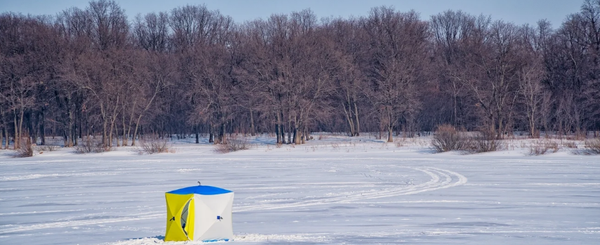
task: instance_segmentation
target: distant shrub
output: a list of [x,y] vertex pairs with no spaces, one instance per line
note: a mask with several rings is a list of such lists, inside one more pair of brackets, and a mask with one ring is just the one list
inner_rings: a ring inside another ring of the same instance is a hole
[[249,145],[246,139],[239,139],[235,137],[231,137],[225,142],[227,143],[220,144],[216,144],[215,147],[215,151],[219,153],[225,154],[226,153],[249,149]]
[[506,149],[506,143],[501,140],[496,138],[494,132],[487,130],[482,130],[471,136],[466,140],[465,147],[466,150],[471,153],[479,153],[496,151]]
[[168,140],[164,139],[153,138],[151,139],[141,141],[141,148],[140,153],[142,154],[144,153],[148,154],[161,153],[165,153],[170,152],[171,146],[168,142]]
[[33,145],[29,139],[26,141],[21,143],[20,148],[18,148],[15,157],[23,158],[21,157],[32,157],[34,154],[34,149]]
[[36,148],[36,150],[41,152],[46,151],[55,151],[59,149],[60,147],[61,146],[53,145],[38,145]]
[[88,137],[84,140],[81,140],[78,145],[75,146],[75,152],[78,153],[82,154],[91,153],[97,153],[106,152],[111,150],[110,146],[106,147],[104,147],[101,141],[93,139],[92,137]]
[[585,143],[584,147],[586,148],[588,154],[600,154],[600,138],[596,138],[594,139],[586,140]]
[[548,153],[554,153],[558,151],[560,149],[558,143],[554,141],[546,140],[539,140],[541,141],[537,141],[530,144],[530,150],[529,154],[532,155],[542,155]]
[[563,147],[574,149],[577,149],[578,147],[576,143],[572,141],[569,141],[565,142],[561,145],[563,145]]
[[464,150],[466,145],[466,141],[464,136],[462,135],[460,131],[456,130],[453,126],[446,124],[438,126],[435,132],[432,141],[432,145],[437,152],[445,152],[455,150]]
[[443,152],[455,150],[464,151],[471,153],[479,153],[488,152],[506,149],[506,143],[496,138],[494,133],[489,131],[484,130],[477,132],[469,132],[469,133],[460,131],[450,125],[440,125],[435,132],[431,144],[437,152]]

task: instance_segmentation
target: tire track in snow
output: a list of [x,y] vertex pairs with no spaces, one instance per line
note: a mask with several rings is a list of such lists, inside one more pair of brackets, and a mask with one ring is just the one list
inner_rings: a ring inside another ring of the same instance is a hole
[[405,186],[383,189],[385,190],[374,190],[351,194],[352,195],[345,195],[329,196],[325,198],[314,200],[307,200],[298,202],[286,203],[270,203],[255,205],[250,205],[238,207],[234,207],[233,212],[243,212],[259,210],[266,210],[290,208],[304,207],[318,205],[340,203],[350,203],[363,200],[382,198],[414,194],[442,189],[449,188],[465,184],[468,180],[466,177],[458,173],[448,170],[431,167],[425,167],[421,168],[410,168],[422,172],[429,176],[430,180],[424,183],[409,186]]
[[11,176],[4,176],[0,177],[0,182],[10,181],[29,180],[41,178],[56,178],[61,177],[59,178],[68,177],[79,177],[102,176],[109,176],[122,174],[119,172],[102,172],[80,173],[74,172],[72,173],[63,173],[41,174],[31,174]]
[[[430,177],[429,181],[420,184],[390,188],[382,190],[374,190],[346,195],[328,196],[325,198],[288,203],[269,203],[256,205],[238,206],[234,206],[233,213],[261,210],[268,210],[303,207],[328,204],[343,203],[350,203],[365,200],[390,197],[415,194],[425,192],[454,187],[467,183],[467,178],[460,174],[452,171],[431,167],[424,167],[420,168],[409,168],[422,172]],[[8,225],[0,228],[0,235],[36,230],[93,225],[153,219],[164,217],[165,214],[161,212],[155,213],[146,213],[138,214],[127,217],[86,220],[62,221],[29,225]]]
[[90,225],[97,225],[102,224],[123,222],[130,221],[153,219],[166,216],[164,213],[145,213],[129,217],[96,219],[88,220],[59,221],[57,222],[44,223],[29,225],[5,225],[8,227],[0,229],[0,236],[5,234],[21,232],[44,229],[49,229],[71,227],[83,226]]

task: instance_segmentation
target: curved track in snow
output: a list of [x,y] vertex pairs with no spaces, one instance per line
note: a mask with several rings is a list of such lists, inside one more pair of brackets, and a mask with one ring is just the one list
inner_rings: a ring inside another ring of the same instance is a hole
[[43,223],[30,225],[8,225],[0,229],[0,236],[5,234],[28,231],[44,229],[49,229],[70,227],[74,227],[90,225],[97,225],[122,222],[152,219],[164,217],[164,213],[156,213],[150,214],[144,213],[146,214],[137,214],[130,217],[108,218],[99,219],[81,220],[60,221],[47,223]]
[[387,188],[380,190],[372,190],[347,194],[329,196],[322,198],[314,198],[311,200],[301,200],[296,202],[284,203],[265,203],[256,205],[234,206],[233,212],[242,212],[258,210],[265,210],[304,207],[318,205],[338,203],[351,203],[357,201],[406,195],[448,188],[461,185],[467,183],[467,178],[461,174],[448,170],[431,167],[423,167],[419,168],[409,168],[421,172],[429,176],[430,179],[426,182],[414,185],[399,185],[395,187]]
[[[415,194],[425,192],[448,188],[461,185],[467,183],[467,178],[460,174],[449,170],[431,167],[424,167],[414,168],[406,167],[406,168],[418,171],[429,177],[428,181],[417,184],[399,184],[395,186],[381,189],[356,192],[350,193],[344,192],[344,194],[319,196],[297,200],[290,200],[286,203],[274,202],[261,203],[238,206],[234,206],[233,213],[251,211],[281,209],[302,207],[340,203],[351,203],[365,200],[398,196]],[[8,225],[0,226],[0,236],[6,234],[36,230],[47,229],[93,225],[152,219],[156,219],[164,216],[164,212],[154,212],[150,213],[139,213],[124,217],[119,217],[83,220],[70,220],[28,225]]]

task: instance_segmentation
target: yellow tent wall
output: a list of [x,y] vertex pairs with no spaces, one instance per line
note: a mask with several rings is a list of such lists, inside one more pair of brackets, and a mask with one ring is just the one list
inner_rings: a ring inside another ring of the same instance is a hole
[[[166,227],[167,227],[164,241],[184,241],[193,240],[193,227],[194,219],[188,217],[194,217],[193,194],[186,195],[182,195],[166,193],[167,213],[167,222]],[[184,208],[188,201],[191,202],[189,206],[188,204],[187,222],[184,233],[181,222],[181,216]],[[188,235],[185,235],[187,231]]]

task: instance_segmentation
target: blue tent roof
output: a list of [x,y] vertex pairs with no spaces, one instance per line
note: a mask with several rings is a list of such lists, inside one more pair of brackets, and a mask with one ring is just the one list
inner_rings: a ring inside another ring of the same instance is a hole
[[211,195],[215,195],[227,193],[233,192],[232,191],[213,186],[197,185],[199,186],[195,186],[187,187],[183,188],[167,192],[167,193],[184,195],[189,194]]

